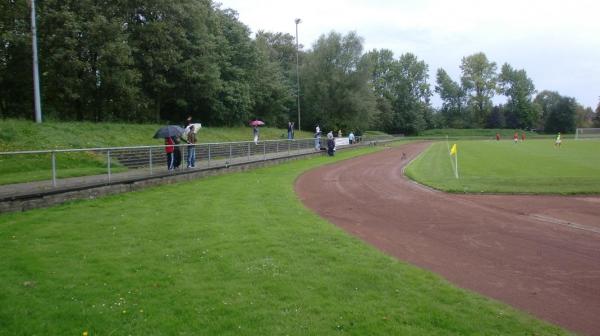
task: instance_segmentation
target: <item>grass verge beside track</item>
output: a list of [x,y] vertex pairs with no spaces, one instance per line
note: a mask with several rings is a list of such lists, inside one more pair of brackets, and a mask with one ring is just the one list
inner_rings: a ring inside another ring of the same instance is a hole
[[323,156],[241,173],[213,177],[93,200],[81,201],[46,209],[0,215],[0,284],[0,335],[81,335],[85,330],[90,335],[424,335],[561,335],[565,332],[503,305],[452,286],[439,277],[386,256],[315,215],[302,206],[293,190],[294,181],[303,171],[320,165],[373,151],[379,148],[364,148],[350,151],[341,151],[333,158]]
[[407,167],[406,173],[411,179],[440,190],[454,192],[565,194],[596,194],[600,192],[600,141],[564,141],[561,148],[555,148],[553,140],[531,140],[515,143],[511,141],[457,141],[459,179],[455,178],[451,159],[448,149],[453,143],[440,142],[433,145]]

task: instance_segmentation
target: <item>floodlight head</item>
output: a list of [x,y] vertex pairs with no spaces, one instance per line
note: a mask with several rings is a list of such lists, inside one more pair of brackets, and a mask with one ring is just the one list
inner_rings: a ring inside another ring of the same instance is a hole
[[298,19],[295,19],[295,23],[298,24],[302,22],[300,18],[296,18]]

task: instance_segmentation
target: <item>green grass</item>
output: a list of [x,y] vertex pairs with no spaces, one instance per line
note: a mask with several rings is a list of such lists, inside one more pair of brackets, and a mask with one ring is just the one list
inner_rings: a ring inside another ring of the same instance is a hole
[[[14,151],[117,147],[151,145],[163,145],[165,140],[152,138],[156,130],[163,125],[154,124],[96,123],[86,122],[46,122],[37,124],[30,121],[10,119],[4,120],[0,119],[0,152]],[[0,156],[0,185],[7,184],[51,179],[51,154],[33,155],[20,155]],[[57,154],[57,178],[102,174],[106,173],[106,160],[105,156],[88,152],[83,154],[79,153]],[[203,127],[198,134],[198,143],[206,143],[243,141],[250,141],[252,137],[252,128],[248,127],[224,128]],[[261,139],[268,140],[287,138],[287,130],[265,127],[261,131]],[[114,173],[127,170],[117,162],[111,161],[111,168]],[[296,131],[295,138],[311,138],[313,133]]]
[[293,190],[293,184],[298,175],[312,167],[376,150],[372,147],[338,153],[335,158],[319,157],[241,173],[212,177],[93,200],[79,201],[51,208],[0,215],[0,335],[81,335],[84,330],[93,335],[486,335],[561,335],[566,333],[501,304],[452,286],[437,276],[398,261],[385,255],[320,218],[302,206]]
[[[148,145],[163,145],[163,139],[153,139],[156,130],[164,125],[154,124],[98,123],[84,122],[58,122],[50,121],[39,124],[24,120],[8,119],[0,119],[0,152],[5,151],[53,149],[90,148]],[[253,136],[251,127],[236,127],[228,128],[220,127],[214,128],[204,124],[198,135],[198,143],[241,141],[251,141]],[[261,127],[261,139],[270,140],[287,138],[287,130],[268,127]],[[296,131],[296,138],[312,138],[312,132]]]
[[424,137],[460,137],[482,137],[491,139],[495,139],[496,133],[500,134],[502,140],[512,140],[515,132],[519,132],[519,138],[524,131],[527,139],[540,137],[547,138],[553,135],[545,135],[534,132],[511,129],[431,129],[420,132],[419,136]]
[[407,167],[406,172],[407,176],[421,183],[444,191],[453,192],[569,194],[600,193],[600,141],[564,141],[561,148],[555,148],[551,139],[520,142],[516,144],[511,141],[462,141],[456,142],[458,146],[458,159],[459,179],[455,179],[447,144],[443,142],[435,143]]

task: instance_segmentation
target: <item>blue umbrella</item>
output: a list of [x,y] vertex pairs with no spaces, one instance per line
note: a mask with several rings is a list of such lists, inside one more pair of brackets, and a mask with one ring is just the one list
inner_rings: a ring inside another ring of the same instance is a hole
[[184,129],[182,127],[175,125],[169,125],[167,126],[161,127],[155,134],[152,138],[159,138],[176,137],[180,136],[184,133]]

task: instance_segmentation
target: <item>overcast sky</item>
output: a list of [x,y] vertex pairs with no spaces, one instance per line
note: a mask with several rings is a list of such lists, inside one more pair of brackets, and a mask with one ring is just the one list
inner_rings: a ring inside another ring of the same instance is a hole
[[[319,36],[334,31],[345,34],[353,30],[364,39],[364,52],[373,49],[391,49],[397,59],[402,53],[411,52],[429,65],[429,76],[433,91],[437,68],[444,68],[455,81],[460,81],[460,64],[463,57],[479,52],[484,52],[490,61],[496,62],[499,71],[503,63],[509,63],[514,69],[524,69],[533,81],[537,91],[548,90],[558,91],[561,95],[573,97],[581,104],[595,109],[600,99],[600,0],[508,0],[498,1],[476,0],[396,0],[296,0],[215,0],[222,4],[222,8],[232,8],[238,12],[240,21],[249,26],[253,33],[259,30],[288,33],[295,36],[295,17],[302,20],[298,27],[299,43],[304,46],[304,50],[310,49]],[[439,106],[439,99],[434,95],[433,104]]]

